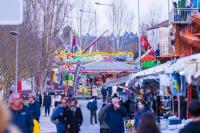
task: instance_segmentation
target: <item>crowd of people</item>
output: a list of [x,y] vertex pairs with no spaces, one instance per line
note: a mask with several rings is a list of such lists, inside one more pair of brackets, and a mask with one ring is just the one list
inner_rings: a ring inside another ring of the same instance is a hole
[[51,116],[51,121],[55,124],[57,129],[57,133],[78,133],[80,130],[80,126],[81,126],[83,121],[83,117],[81,109],[77,106],[78,103],[76,99],[71,99],[70,104],[67,99],[63,98],[61,101],[60,105],[57,106],[54,110]]
[[[89,116],[83,116],[81,109],[78,105],[78,101],[74,98],[67,96],[57,96],[60,94],[54,94],[55,107],[51,114],[50,112],[52,101],[51,97],[48,92],[46,92],[43,99],[40,93],[36,95],[30,93],[28,101],[23,101],[21,95],[17,93],[13,93],[9,98],[9,107],[0,102],[0,133],[40,133],[40,124],[41,108],[43,104],[45,112],[44,116],[49,118],[52,123],[56,125],[57,133],[79,133],[83,122],[84,117],[89,117]],[[95,125],[100,128],[100,133],[125,133],[126,129],[125,124],[125,120],[131,116],[129,114],[130,112],[126,105],[120,99],[117,95],[113,95],[111,99],[111,103],[103,102],[101,109],[100,109],[98,113],[97,97],[92,96],[92,98],[86,106],[90,113],[90,123],[91,125]],[[162,133],[158,126],[155,114],[148,107],[145,101],[140,99],[137,103],[137,111],[134,112],[134,130],[131,131],[134,133]],[[200,100],[193,100],[188,107],[188,111],[190,115],[191,122],[178,132],[180,133],[200,133]],[[100,127],[97,125],[99,120]],[[106,101],[104,98],[103,101]]]
[[[42,107],[43,104],[45,112],[44,117],[49,117],[51,121],[55,124],[57,129],[57,133],[78,133],[80,130],[80,125],[81,127],[83,121],[83,117],[81,109],[77,106],[78,102],[77,100],[68,96],[63,95],[61,98],[61,101],[55,99],[55,107],[52,113],[51,114],[52,100],[52,95],[51,97],[47,91],[46,93],[45,91],[43,99],[40,92],[39,91],[36,95],[34,94],[29,94],[28,99],[27,101],[23,99],[21,94],[17,93],[12,93],[9,98],[9,106],[7,106],[2,103],[0,103],[0,133],[40,133],[40,119]],[[55,98],[57,95],[56,93]]]

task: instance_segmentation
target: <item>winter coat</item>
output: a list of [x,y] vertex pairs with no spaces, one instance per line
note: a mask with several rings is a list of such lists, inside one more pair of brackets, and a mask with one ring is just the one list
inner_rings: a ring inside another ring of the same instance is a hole
[[137,112],[135,117],[135,121],[134,125],[137,129],[138,128],[140,119],[145,112],[147,112],[147,109],[141,109],[143,110],[139,109]]
[[43,106],[48,107],[52,106],[51,105],[51,96],[44,96]]
[[105,120],[107,124],[108,124],[110,128],[109,133],[124,133],[125,131],[124,126],[124,122],[123,118],[127,115],[127,113],[126,109],[122,106],[120,108],[116,110],[114,108],[112,104],[108,109],[105,114]]
[[97,109],[97,101],[95,100],[91,100],[93,101],[89,101],[89,103],[87,105],[87,109],[91,111],[92,112],[96,111]]
[[64,108],[59,106],[57,106],[54,110],[51,116],[51,120],[54,124],[58,125],[62,125],[66,124],[66,123],[67,117],[66,119],[67,114],[65,113],[70,109],[68,107]]
[[76,111],[74,113],[71,109],[68,113],[69,119],[70,120],[68,124],[70,125],[69,132],[79,132],[80,130],[80,126],[82,125],[83,119],[82,113],[81,109],[77,107]]
[[98,96],[98,93],[96,88],[94,89],[92,89],[92,96]]
[[200,121],[196,121],[198,122],[191,122],[182,129],[181,129],[179,133],[200,133]]
[[33,132],[34,133],[40,133],[40,126],[37,120],[33,120],[34,125]]
[[38,95],[38,98],[37,98],[40,105],[41,108],[42,102],[42,96],[40,95]]
[[34,120],[35,118],[39,123],[40,113],[40,105],[36,100],[35,102],[29,105],[30,110]]
[[33,119],[30,111],[29,108],[28,108],[24,106],[21,110],[17,110],[17,111],[10,108],[12,116],[12,118],[11,123],[12,123],[18,127],[22,132],[23,133],[32,133],[33,131]]
[[105,129],[109,129],[109,125],[106,123],[105,118],[105,114],[111,105],[104,105],[106,106],[102,107],[98,115],[98,119],[100,124],[100,128]]
[[111,96],[112,94],[112,87],[109,87],[107,88],[108,92],[108,96]]
[[107,90],[103,88],[101,90],[101,94],[104,96],[108,95],[107,94]]

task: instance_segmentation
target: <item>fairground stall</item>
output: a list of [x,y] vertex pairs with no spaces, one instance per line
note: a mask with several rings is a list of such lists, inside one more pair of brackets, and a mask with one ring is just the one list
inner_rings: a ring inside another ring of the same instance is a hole
[[[63,51],[56,51],[54,54],[54,61],[55,59],[53,72],[54,74],[52,80],[53,82],[61,85],[62,83],[62,87],[61,91],[66,91],[69,93],[70,90],[73,91],[73,89],[75,78],[77,66],[79,65],[78,62],[80,63],[80,66],[79,66],[81,70],[79,74],[78,79],[76,82],[77,84],[76,88],[78,88],[77,93],[85,95],[89,95],[90,93],[90,87],[94,84],[100,87],[102,84],[106,82],[123,76],[133,72],[136,71],[135,66],[127,64],[133,59],[134,53],[130,52],[119,52],[115,53],[109,52],[103,52],[83,53],[81,52],[71,53]],[[63,81],[57,81],[61,79]]]
[[[132,74],[129,78],[127,85],[130,88],[136,90],[136,95],[139,99],[143,99],[152,107],[152,109],[158,117],[158,121],[160,124],[162,130],[172,130],[170,129],[176,130],[177,133],[180,128],[182,128],[187,121],[189,115],[187,111],[187,107],[189,102],[193,99],[199,99],[199,85],[198,83],[200,75],[200,54],[197,54],[185,57],[175,60],[144,70],[137,73]],[[153,101],[149,104],[149,99]],[[155,83],[153,86],[150,84]],[[150,95],[147,93],[151,92]],[[151,98],[152,96],[153,94],[153,98]]]

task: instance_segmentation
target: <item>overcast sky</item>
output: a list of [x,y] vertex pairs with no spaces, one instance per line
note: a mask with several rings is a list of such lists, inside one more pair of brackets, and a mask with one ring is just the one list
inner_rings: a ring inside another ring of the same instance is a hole
[[[164,19],[165,21],[168,17],[168,1],[171,1],[171,4],[173,0],[139,0],[140,2],[140,18],[141,22],[149,22],[147,21],[151,18],[150,17],[148,13],[150,8],[153,9],[157,10],[158,14],[162,17],[160,21],[161,23]],[[83,10],[96,11],[97,15],[97,27],[98,35],[105,31],[105,30],[109,29],[110,32],[112,32],[112,26],[110,26],[110,23],[112,23],[112,19],[108,19],[107,15],[106,15],[109,9],[113,9],[111,8],[113,7],[96,5],[93,3],[97,2],[107,4],[112,4],[112,0],[88,0],[89,4],[91,7],[91,9],[85,9]],[[128,10],[134,14],[134,21],[133,19],[134,26],[132,30],[132,31],[136,33],[138,28],[138,0],[123,0],[127,2],[128,6]],[[76,30],[77,32],[77,19],[71,19],[72,23],[69,25],[72,25]],[[91,34],[95,34],[95,29],[94,24],[93,22],[92,30],[88,33]],[[74,11],[75,14],[71,16],[78,16]],[[90,15],[92,15],[91,13]]]
[[[140,15],[141,21],[146,21],[145,18],[148,17],[148,12],[149,8],[157,8],[158,10],[162,10],[160,11],[162,14],[162,20],[159,21],[161,21],[165,19],[167,19],[168,15],[168,0],[139,0],[140,2]],[[92,4],[97,13],[98,29],[99,32],[101,32],[105,29],[107,28],[111,31],[112,31],[112,27],[109,27],[108,21],[112,21],[113,20],[108,20],[106,16],[106,10],[109,10],[107,9],[112,7],[104,6],[99,6],[94,4],[95,2],[111,4],[111,0],[92,0],[93,3]],[[138,0],[124,0],[127,1],[129,7],[128,7],[130,11],[134,13],[135,17],[134,21],[135,25],[134,29],[133,29],[136,33],[137,29],[137,19],[138,3],[137,5]]]

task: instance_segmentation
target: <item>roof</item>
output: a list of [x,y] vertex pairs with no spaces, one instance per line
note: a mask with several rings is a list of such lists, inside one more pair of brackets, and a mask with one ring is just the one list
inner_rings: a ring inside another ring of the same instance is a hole
[[169,66],[173,63],[170,61],[163,64],[161,64],[157,66],[147,69],[140,71],[136,73],[131,74],[130,77],[131,80],[137,77],[143,77],[149,75],[153,75],[158,73],[162,73],[160,72],[164,71],[169,68]]
[[168,25],[168,20],[166,20],[162,22],[152,26],[153,27],[147,28],[147,30],[151,30],[156,29],[162,27],[168,27],[169,23]]
[[104,59],[104,60],[92,63],[85,65],[83,65],[82,73],[83,72],[136,72],[136,70],[137,70],[135,65],[126,64],[126,63],[118,61],[115,61],[111,59]]

